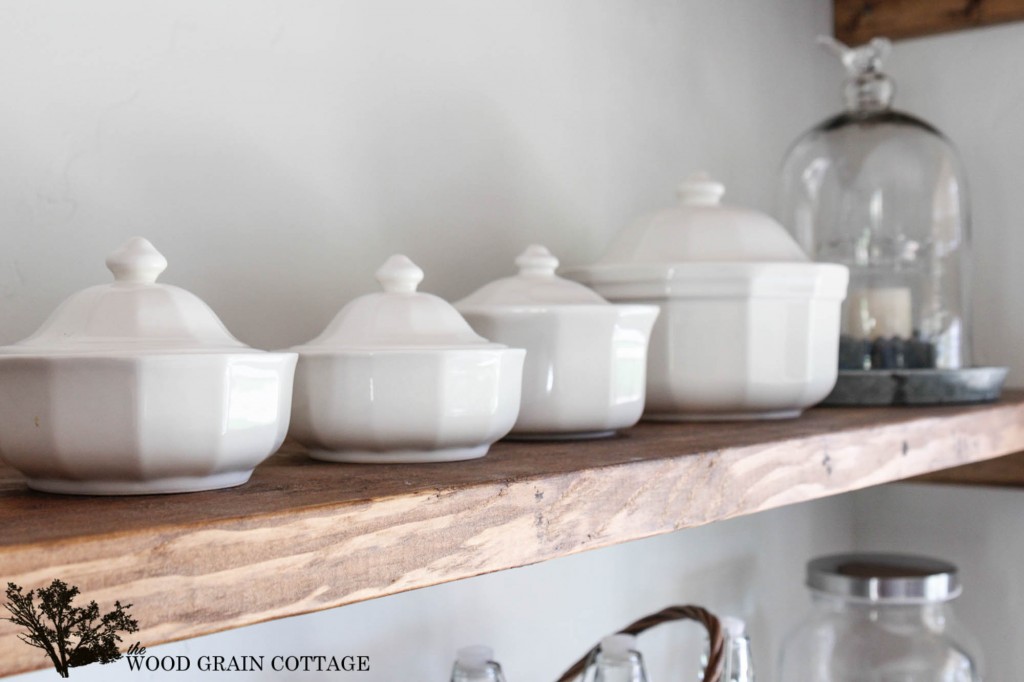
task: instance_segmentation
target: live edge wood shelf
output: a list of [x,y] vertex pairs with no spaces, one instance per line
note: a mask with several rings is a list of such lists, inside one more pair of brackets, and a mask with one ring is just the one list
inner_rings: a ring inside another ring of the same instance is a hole
[[[452,464],[383,466],[316,463],[295,449],[286,449],[259,467],[249,483],[234,489],[198,494],[120,498],[75,498],[29,492],[16,472],[0,466],[0,578],[31,589],[61,578],[107,609],[117,600],[133,603],[131,611],[142,627],[136,638],[149,645],[341,605],[536,562],[992,458],[1024,450],[1024,392],[1009,392],[1000,403],[985,406],[900,409],[815,409],[795,421],[707,424],[642,424],[612,439],[584,442],[500,443],[482,460]],[[37,651],[16,641],[13,624],[0,621],[0,676],[45,666]]]

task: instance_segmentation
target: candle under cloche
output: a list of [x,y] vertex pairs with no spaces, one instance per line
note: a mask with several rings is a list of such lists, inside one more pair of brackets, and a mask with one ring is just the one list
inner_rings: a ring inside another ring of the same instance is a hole
[[846,110],[824,121],[801,136],[789,150],[782,169],[781,219],[814,260],[844,264],[850,268],[850,285],[842,316],[838,382],[825,404],[864,404],[970,402],[997,399],[1006,373],[1005,368],[972,367],[968,292],[970,225],[967,189],[963,167],[952,143],[932,125],[912,115],[893,109],[894,82],[880,69],[891,44],[882,37],[852,49],[828,37],[821,40],[840,57],[848,76],[845,86]]

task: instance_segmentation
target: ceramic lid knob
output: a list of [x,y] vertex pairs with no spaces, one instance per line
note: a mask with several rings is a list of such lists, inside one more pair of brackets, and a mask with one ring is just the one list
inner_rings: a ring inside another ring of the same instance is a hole
[[319,336],[296,348],[308,352],[341,352],[351,350],[410,349],[421,350],[461,350],[478,347],[505,348],[499,344],[492,344],[474,332],[467,322],[451,304],[437,296],[416,290],[424,275],[423,271],[404,255],[394,255],[387,260],[375,274],[384,291],[362,295],[350,301],[342,308]]
[[0,348],[0,355],[18,354],[43,356],[52,355],[68,356],[87,355],[91,357],[203,352],[258,353],[233,337],[213,311],[194,294],[175,286],[155,282],[169,264],[147,239],[135,236],[107,256],[106,264],[116,281],[88,287],[71,295],[56,309],[36,332],[18,343]]
[[162,272],[166,269],[168,262],[164,256],[146,239],[141,237],[134,237],[110,254],[106,260],[106,265],[118,282],[147,283],[154,283]]
[[519,268],[519,276],[540,276],[553,277],[560,261],[550,253],[548,249],[540,245],[532,245],[516,258],[515,263]]
[[[735,263],[771,263],[808,262],[808,257],[782,225],[766,214],[722,203],[725,186],[705,173],[694,173],[679,185],[679,202],[675,206],[641,216],[616,236],[597,265],[602,267],[647,264],[665,265],[702,262]],[[662,274],[650,273],[650,277],[662,279],[663,269]],[[587,277],[585,281],[596,281]]]
[[412,293],[416,292],[418,284],[424,279],[424,271],[416,265],[406,256],[398,254],[391,257],[376,271],[375,276],[385,292],[390,293]]
[[588,305],[608,305],[607,301],[595,292],[580,284],[559,277],[555,272],[560,262],[548,249],[541,245],[531,245],[516,258],[515,262],[519,269],[515,276],[502,278],[488,283],[457,303],[456,307],[461,310],[487,311],[519,306],[529,306],[537,313],[537,306]]
[[678,189],[679,198],[683,204],[695,206],[718,206],[726,189],[723,184],[712,179],[710,175],[704,172],[698,172],[691,175],[681,183]]

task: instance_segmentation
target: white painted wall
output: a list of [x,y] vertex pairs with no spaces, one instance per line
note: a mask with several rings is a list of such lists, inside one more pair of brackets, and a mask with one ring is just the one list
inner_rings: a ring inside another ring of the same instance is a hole
[[[693,169],[706,168],[727,182],[731,201],[768,210],[774,202],[776,168],[789,141],[838,106],[838,71],[810,40],[829,25],[829,2],[710,0],[554,0],[307,0],[133,1],[13,0],[0,6],[0,344],[23,338],[70,292],[105,279],[103,256],[131,234],[148,235],[172,262],[163,279],[202,295],[240,339],[260,347],[288,346],[315,335],[347,299],[374,288],[372,272],[391,252],[404,251],[426,269],[425,289],[454,299],[511,268],[512,258],[530,241],[544,242],[570,264],[591,261],[630,216],[670,202],[675,183]],[[852,547],[855,527],[862,545],[884,541],[864,528],[900,529],[854,513],[851,498],[839,498],[326,612],[160,647],[161,654],[368,653],[375,671],[345,678],[383,681],[444,679],[454,647],[477,640],[494,643],[513,680],[548,680],[598,636],[639,615],[674,601],[694,601],[752,617],[763,680],[770,680],[779,635],[800,615],[802,566],[809,555]],[[1015,190],[1024,149],[1019,121],[1024,98],[1012,66],[1024,50],[1020,25],[901,44],[892,64],[902,106],[936,122],[961,146],[973,184],[979,260],[978,352],[984,360],[1022,366],[1014,351],[1024,336],[1020,270],[1013,267],[1024,236],[1015,228],[1024,194]],[[679,628],[644,639],[656,679],[678,679],[683,637]],[[75,670],[75,679],[143,679],[118,665]],[[994,510],[996,523],[1011,523],[1012,499]],[[951,519],[952,537],[974,528]],[[52,679],[44,670],[18,680]]]
[[673,202],[676,183],[692,170],[704,167],[727,181],[733,202],[771,208],[774,172],[785,147],[805,123],[828,110],[820,97],[827,75],[814,65],[811,37],[826,27],[830,14],[826,2],[566,0],[216,0],[13,0],[0,4],[0,224],[0,343],[27,336],[70,291],[105,280],[104,255],[134,233],[148,236],[171,261],[163,279],[202,295],[240,339],[263,348],[290,345],[314,336],[347,299],[376,287],[371,274],[390,253],[404,251],[427,271],[423,289],[455,298],[512,269],[512,259],[529,241],[543,241],[567,263],[590,262],[631,216]]

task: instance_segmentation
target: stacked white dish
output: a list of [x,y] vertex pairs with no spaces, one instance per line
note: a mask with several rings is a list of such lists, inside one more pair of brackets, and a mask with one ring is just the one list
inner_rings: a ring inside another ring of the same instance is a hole
[[644,409],[647,346],[651,329],[660,309],[653,305],[613,305],[588,288],[555,275],[558,261],[545,247],[534,245],[526,249],[516,260],[519,274],[493,281],[457,303],[456,307],[477,332],[489,339],[528,350],[523,373],[523,401],[511,438],[582,438],[606,436],[637,423]]
[[296,372],[291,436],[306,446],[315,459],[340,462],[405,463],[465,460],[485,456],[491,444],[508,434],[519,411],[524,350],[490,342],[476,334],[454,308],[439,297],[416,291],[424,272],[403,255],[390,258],[375,274],[384,291],[359,297],[346,305],[320,336],[294,349],[300,356]]
[[288,429],[295,353],[267,353],[250,348],[233,338],[209,307],[189,292],[155,282],[168,263],[147,240],[135,237],[106,259],[115,279],[114,283],[91,287],[68,298],[32,337],[0,349],[0,456],[26,476],[30,488],[57,493],[112,495],[185,492],[236,486],[248,480],[254,467],[279,448]]
[[679,205],[641,218],[618,236],[598,263],[566,273],[613,302],[659,304],[662,310],[651,337],[648,365],[646,418],[669,420],[747,419],[792,417],[826,397],[836,381],[840,306],[846,294],[849,270],[841,265],[811,262],[780,224],[763,214],[720,204],[724,186],[699,173],[681,184]]

